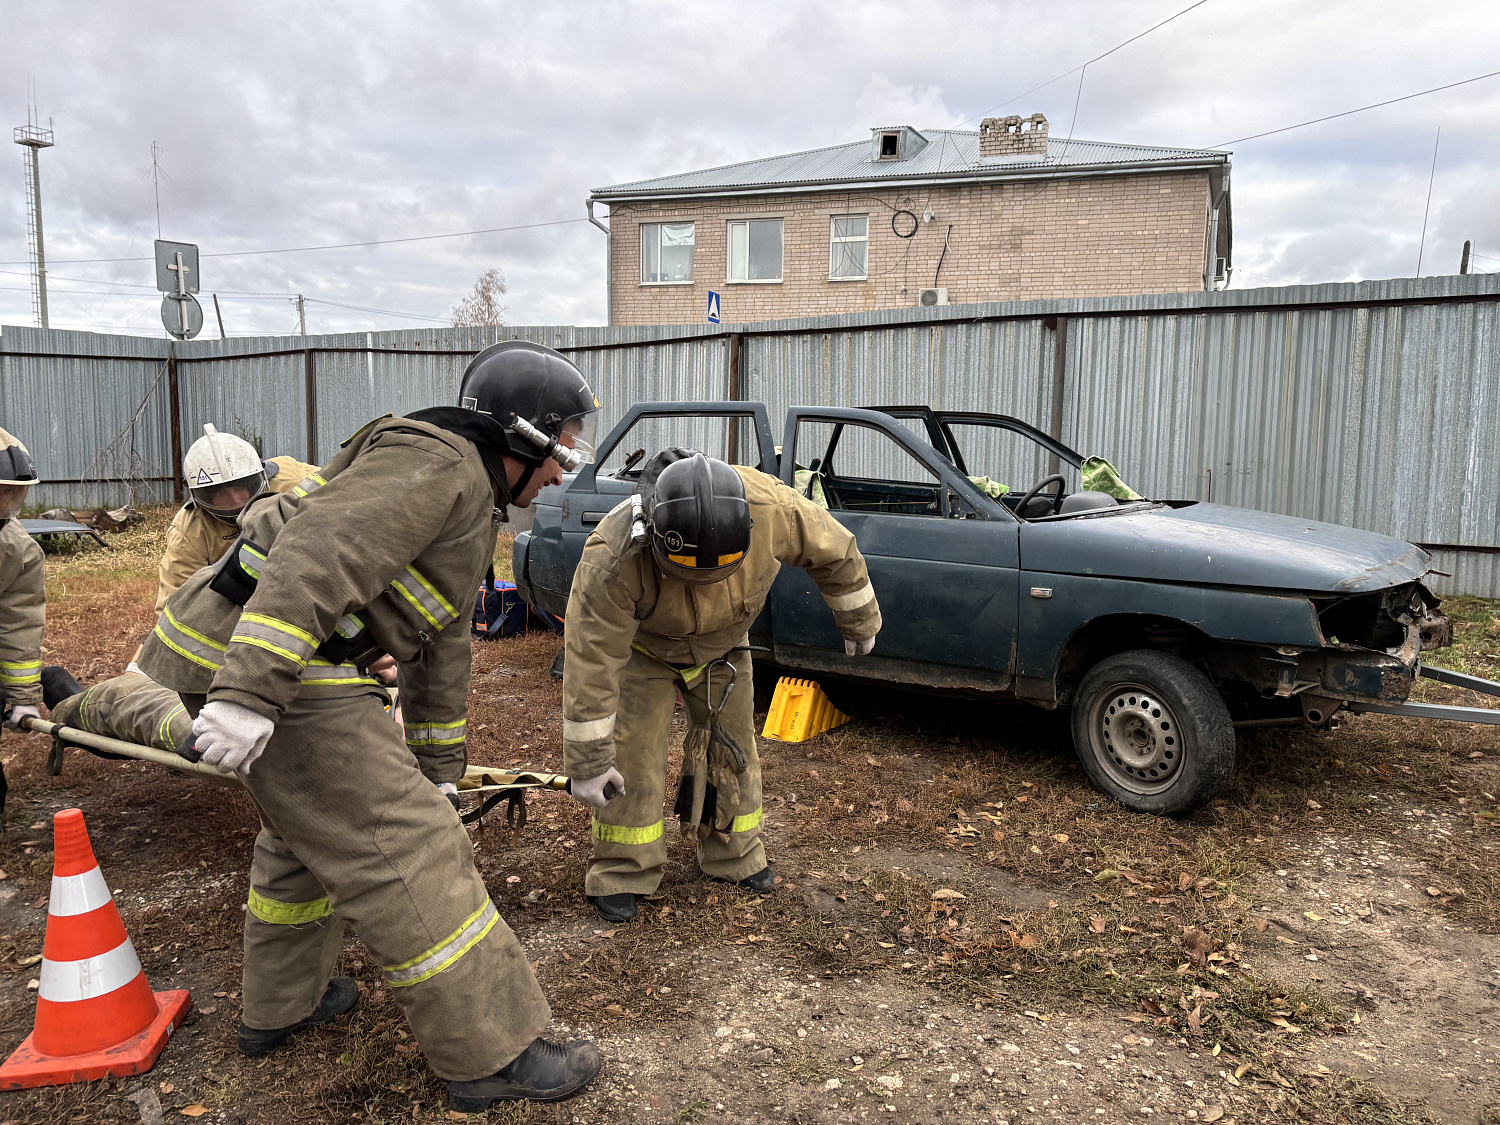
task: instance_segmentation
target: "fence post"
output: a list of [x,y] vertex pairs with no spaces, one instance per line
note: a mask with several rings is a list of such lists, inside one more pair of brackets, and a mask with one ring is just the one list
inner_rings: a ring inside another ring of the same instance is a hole
[[[743,337],[742,333],[730,333],[727,338],[728,356],[728,387],[727,396],[729,400],[736,401],[741,400],[741,356]],[[732,464],[738,463],[739,455],[739,436],[742,420],[735,418],[728,419],[727,460]]]
[[[1064,407],[1067,317],[1047,317],[1043,323],[1054,331],[1054,361],[1049,434],[1060,442],[1062,437]],[[1053,453],[1048,455],[1048,474],[1052,475],[1060,473],[1060,459]]]
[[174,353],[167,360],[168,367],[167,372],[169,392],[171,465],[169,470],[173,483],[174,502],[181,504],[184,499],[184,484],[181,469],[184,454],[182,437],[179,381],[177,359]]
[[306,408],[306,432],[307,460],[309,464],[320,465],[317,455],[317,404],[315,354],[311,347],[306,347],[304,351],[304,376]]

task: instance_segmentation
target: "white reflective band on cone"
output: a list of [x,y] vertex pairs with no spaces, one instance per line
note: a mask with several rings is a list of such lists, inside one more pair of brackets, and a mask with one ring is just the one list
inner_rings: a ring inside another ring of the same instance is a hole
[[90,912],[109,903],[113,898],[98,866],[88,872],[71,876],[53,876],[48,903],[49,916],[72,916]]
[[141,973],[141,964],[128,936],[125,941],[113,949],[96,956],[74,961],[42,961],[38,996],[49,1001],[63,1003],[92,999],[112,992],[130,983]]

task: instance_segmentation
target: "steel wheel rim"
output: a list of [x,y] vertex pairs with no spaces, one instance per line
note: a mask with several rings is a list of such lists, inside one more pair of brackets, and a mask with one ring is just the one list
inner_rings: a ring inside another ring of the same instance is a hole
[[1181,774],[1184,753],[1181,729],[1174,713],[1159,693],[1138,683],[1126,682],[1113,685],[1098,697],[1089,714],[1089,741],[1095,760],[1116,785],[1138,795],[1158,795],[1173,785]]

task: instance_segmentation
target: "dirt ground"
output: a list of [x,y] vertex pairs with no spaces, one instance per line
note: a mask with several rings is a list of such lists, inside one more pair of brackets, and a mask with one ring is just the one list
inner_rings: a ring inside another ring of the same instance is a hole
[[[701,879],[688,844],[677,843],[663,888],[636,925],[605,927],[580,898],[589,845],[587,813],[562,795],[538,795],[519,834],[492,817],[473,832],[476,860],[498,906],[527,946],[554,1007],[556,1034],[594,1037],[609,1060],[603,1078],[582,1096],[557,1106],[494,1109],[489,1121],[584,1122],[1111,1122],[1128,1121],[1500,1122],[1500,877],[1494,836],[1500,821],[1500,731],[1362,715],[1328,731],[1281,727],[1242,732],[1235,784],[1219,801],[1183,822],[1129,815],[1088,787],[1058,715],[889,692],[842,691],[851,723],[801,745],[764,740],[767,848],[782,882],[763,899]],[[188,1119],[219,1123],[450,1121],[444,1099],[368,957],[351,938],[340,969],[359,979],[364,1000],[354,1014],[253,1063],[235,1053],[241,921],[255,817],[246,796],[149,765],[105,761],[72,749],[59,778],[47,775],[45,739],[7,734],[0,752],[11,786],[0,852],[0,1051],[9,1052],[31,1029],[51,867],[50,815],[64,806],[84,809],[100,861],[153,986],[191,988],[195,1009],[148,1076],[0,1095],[0,1122],[126,1122]],[[117,537],[115,549],[49,558],[48,660],[68,664],[84,683],[116,673],[147,629],[164,513]],[[559,640],[536,636],[475,644],[471,760],[560,769],[560,687],[546,676]],[[1454,598],[1459,641],[1432,662],[1481,674],[1500,675],[1500,605]],[[1458,702],[1466,693],[1428,684],[1425,698]]]

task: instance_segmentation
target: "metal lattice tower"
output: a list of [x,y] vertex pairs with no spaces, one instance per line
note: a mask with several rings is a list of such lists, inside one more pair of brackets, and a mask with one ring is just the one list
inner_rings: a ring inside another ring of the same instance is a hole
[[33,314],[41,328],[49,328],[39,163],[39,150],[54,145],[54,135],[51,129],[30,124],[13,130],[13,141],[27,150],[23,154],[27,194],[27,215],[30,256],[33,275]]

